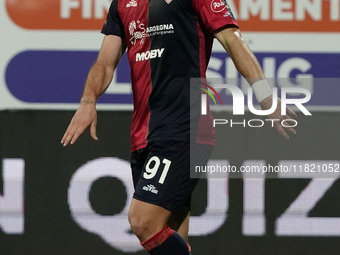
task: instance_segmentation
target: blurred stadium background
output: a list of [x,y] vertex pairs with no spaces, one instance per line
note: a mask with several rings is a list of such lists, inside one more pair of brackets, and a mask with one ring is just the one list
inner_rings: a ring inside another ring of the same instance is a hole
[[[99,32],[104,21],[111,0],[1,0],[0,13],[0,212],[0,255],[106,254],[145,254],[128,227],[127,212],[132,190],[129,167],[129,130],[132,113],[132,99],[127,58],[123,58],[116,72],[112,85],[99,101],[98,128],[99,141],[94,143],[86,133],[75,145],[63,149],[59,142],[78,104],[87,73],[95,59],[103,37]],[[210,164],[223,163],[239,167],[249,165],[314,164],[331,168],[340,163],[339,119],[340,103],[338,96],[340,89],[338,84],[340,61],[340,0],[227,0],[238,20],[244,37],[259,60],[268,78],[279,78],[278,87],[301,87],[312,91],[312,100],[307,104],[314,116],[306,117],[299,113],[298,135],[287,142],[271,130],[237,127],[233,128],[221,127],[217,128],[217,144]],[[193,248],[193,254],[284,255],[309,255],[338,254],[340,247],[340,185],[337,174],[327,178],[314,178],[310,175],[282,175],[276,173],[251,179],[246,175],[228,176],[224,179],[202,179],[194,194],[193,213],[189,241]],[[242,90],[247,87],[239,77],[230,59],[219,45],[215,43],[207,75],[225,84],[233,80]],[[216,118],[231,119],[231,112],[215,112]],[[247,112],[246,119],[254,117]],[[218,136],[219,132],[228,134]],[[320,83],[317,78],[324,78]]]

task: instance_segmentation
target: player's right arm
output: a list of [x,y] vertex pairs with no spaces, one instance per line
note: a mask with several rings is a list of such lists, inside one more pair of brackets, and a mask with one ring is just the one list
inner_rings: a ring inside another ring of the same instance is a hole
[[106,35],[104,39],[97,59],[91,68],[88,75],[79,107],[72,119],[61,141],[64,146],[75,143],[76,141],[86,128],[90,126],[90,135],[94,140],[98,140],[96,133],[97,116],[96,105],[97,99],[105,92],[112,80],[114,71],[120,60],[126,48],[126,42],[122,37],[114,35]]

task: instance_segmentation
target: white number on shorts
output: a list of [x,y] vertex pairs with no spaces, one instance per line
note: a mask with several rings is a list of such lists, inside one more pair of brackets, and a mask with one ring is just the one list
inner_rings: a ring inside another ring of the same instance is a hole
[[163,184],[167,174],[170,167],[171,161],[167,159],[164,159],[163,162],[165,165],[164,169],[163,170],[162,174],[159,180],[159,183]]
[[[152,179],[156,174],[159,168],[160,164],[160,159],[156,156],[152,156],[154,157],[151,157],[146,166],[143,176],[146,179]],[[171,161],[167,159],[165,159],[161,162],[164,164],[165,164],[163,171],[159,180],[159,183],[162,184],[164,183],[166,177],[171,164]],[[151,169],[150,166],[152,162],[154,162],[154,165]]]

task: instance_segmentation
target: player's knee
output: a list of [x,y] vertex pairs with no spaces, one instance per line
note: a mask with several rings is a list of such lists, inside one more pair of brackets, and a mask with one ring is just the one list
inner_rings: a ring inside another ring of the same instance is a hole
[[143,219],[143,217],[130,212],[129,215],[128,219],[129,219],[130,226],[134,234],[141,240],[145,239],[143,238],[148,235],[150,231],[150,224],[147,219]]

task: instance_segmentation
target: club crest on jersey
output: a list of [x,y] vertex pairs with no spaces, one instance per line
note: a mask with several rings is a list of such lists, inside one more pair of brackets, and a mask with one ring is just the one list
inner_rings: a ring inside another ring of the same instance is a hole
[[166,3],[169,4],[173,1],[171,0],[165,0]]
[[145,36],[146,38],[148,35],[145,28],[144,24],[138,20],[136,21],[131,21],[128,28],[130,36],[130,41],[132,45],[135,45],[138,40],[140,40],[140,44],[143,44],[145,40]]

